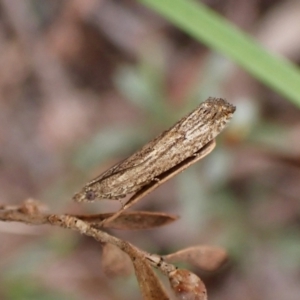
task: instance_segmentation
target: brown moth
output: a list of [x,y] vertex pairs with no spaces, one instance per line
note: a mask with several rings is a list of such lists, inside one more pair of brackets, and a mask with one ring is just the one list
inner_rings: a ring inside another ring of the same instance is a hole
[[73,199],[79,202],[88,201],[92,201],[96,199],[111,199],[116,200],[125,197],[127,194],[136,193],[146,186],[156,181],[160,180],[159,176],[181,163],[185,160],[197,154],[198,151],[210,142],[221,132],[232,117],[235,107],[221,98],[208,98],[187,116],[183,118],[172,127],[145,145],[138,151],[128,158],[112,167],[91,181],[86,184],[80,192],[74,195]]
[[122,202],[122,208],[117,211],[113,215],[109,216],[98,225],[99,228],[105,226],[111,226],[107,225],[118,218],[122,213],[140,200],[148,194],[168,180],[172,178],[193,164],[200,160],[206,156],[215,148],[216,144],[215,139],[209,142],[199,150],[190,157],[186,159],[172,168],[166,171],[160,175],[154,180],[147,185],[144,186],[130,197],[130,198],[124,205]]

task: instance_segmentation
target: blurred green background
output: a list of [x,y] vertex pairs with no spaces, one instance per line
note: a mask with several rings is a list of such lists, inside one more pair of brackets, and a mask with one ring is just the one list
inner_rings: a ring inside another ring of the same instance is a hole
[[[162,186],[132,208],[179,214],[180,220],[165,227],[143,231],[109,231],[149,252],[165,254],[196,244],[223,246],[230,255],[230,262],[216,273],[205,273],[191,267],[204,281],[208,289],[209,299],[236,300],[299,299],[300,291],[300,155],[300,75],[298,67],[300,60],[300,1],[242,0],[204,1],[172,0],[146,0],[33,1],[0,0],[0,204],[18,204],[28,198],[40,199],[52,212],[92,213],[118,210],[119,201],[103,201],[99,203],[78,205],[70,198],[90,179],[135,151],[142,145],[170,126],[208,97],[222,97],[237,106],[237,110],[230,125],[217,139],[217,148],[206,158]],[[0,300],[43,299],[141,299],[135,277],[108,277],[101,267],[101,245],[93,240],[64,229],[0,222]]]

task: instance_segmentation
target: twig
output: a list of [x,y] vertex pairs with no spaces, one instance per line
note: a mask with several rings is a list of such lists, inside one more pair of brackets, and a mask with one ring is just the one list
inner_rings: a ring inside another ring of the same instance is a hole
[[[82,234],[93,237],[96,240],[102,243],[111,243],[127,253],[132,248],[144,255],[153,267],[160,268],[163,258],[159,256],[148,253],[137,248],[126,241],[122,240],[103,231],[78,218],[71,215],[65,214],[60,215],[43,213],[41,210],[41,204],[34,200],[29,199],[22,204],[24,205],[18,206],[0,205],[0,221],[11,222],[19,222],[31,225],[41,225],[45,224],[57,226],[80,232]],[[165,273],[166,266],[164,264],[162,272]],[[176,267],[173,267],[172,270]]]

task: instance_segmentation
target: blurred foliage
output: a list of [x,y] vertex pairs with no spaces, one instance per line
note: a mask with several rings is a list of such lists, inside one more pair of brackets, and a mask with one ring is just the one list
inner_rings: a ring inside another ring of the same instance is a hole
[[[298,10],[287,7],[293,1],[205,1],[212,9],[199,2],[172,0],[140,0],[162,14],[162,18],[136,2],[129,1],[35,2],[0,1],[0,10],[4,17],[0,23],[1,58],[0,83],[0,143],[5,146],[0,149],[1,202],[15,203],[27,197],[37,197],[57,211],[110,210],[111,200],[99,204],[77,206],[70,201],[71,197],[86,181],[133,152],[156,135],[167,128],[209,96],[224,97],[237,106],[237,111],[229,128],[218,139],[217,148],[210,156],[163,186],[139,204],[141,208],[179,214],[181,219],[169,227],[143,232],[117,233],[142,247],[163,253],[200,243],[218,244],[229,250],[231,261],[220,273],[221,278],[212,274],[204,274],[203,279],[208,285],[210,299],[240,300],[255,299],[297,299],[299,292],[299,217],[300,213],[299,186],[300,174],[296,165],[299,155],[300,113],[287,99],[299,105],[299,39],[294,38],[288,43],[284,38],[289,36],[273,25],[276,35],[294,54],[289,62],[268,53],[249,37],[228,23],[226,19],[255,37],[264,29],[264,23],[274,11],[283,29],[285,20],[300,20],[295,14]],[[0,227],[1,284],[0,295],[8,299],[60,299],[71,299],[75,291],[79,298],[97,299],[101,296],[108,299],[118,299],[128,293],[128,299],[138,298],[134,279],[109,279],[101,273],[99,245],[69,232],[55,233],[56,238],[45,231],[15,227],[9,224],[10,228]],[[68,292],[62,292],[60,276],[55,283],[57,268],[49,269],[36,281],[36,274],[55,261],[66,274]],[[275,157],[277,153],[295,161],[295,165],[287,164]],[[291,22],[286,32],[295,32],[298,27]],[[241,71],[237,65],[242,66],[253,78]],[[170,21],[179,28],[174,28],[166,20]],[[278,54],[285,57],[279,46]],[[257,80],[263,82],[266,86],[259,85]],[[214,54],[210,49],[222,54]]]
[[281,94],[291,101],[300,106],[300,75],[299,68],[287,61],[279,57],[276,57],[267,51],[250,38],[206,6],[193,0],[167,0],[163,1],[157,0],[139,0],[153,8],[159,12],[173,23],[196,39],[210,47],[211,49],[216,50],[228,57],[244,68],[256,78]]
[[5,295],[7,299],[20,300],[29,300],[33,299],[48,300],[60,299],[69,300],[75,300],[80,298],[74,297],[69,296],[71,295],[64,294],[55,290],[45,288],[44,290],[41,286],[42,282],[34,281],[25,276],[26,277],[16,277],[11,281],[7,281],[5,284]]

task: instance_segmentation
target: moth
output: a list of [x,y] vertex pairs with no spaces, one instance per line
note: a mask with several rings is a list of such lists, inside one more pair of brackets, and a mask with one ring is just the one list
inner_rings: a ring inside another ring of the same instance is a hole
[[116,200],[122,198],[131,193],[142,194],[142,191],[149,186],[156,187],[161,179],[173,177],[168,174],[180,164],[180,171],[186,168],[197,155],[206,156],[215,146],[214,139],[224,128],[231,118],[236,108],[225,100],[221,98],[210,98],[199,105],[196,109],[176,123],[173,127],[163,132],[158,136],[128,158],[117,164],[86,184],[79,193],[75,194],[73,198],[77,202],[91,201],[98,199],[107,199]]

